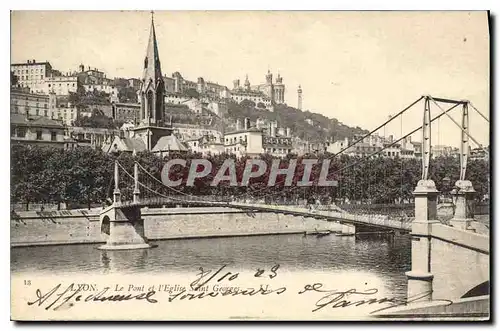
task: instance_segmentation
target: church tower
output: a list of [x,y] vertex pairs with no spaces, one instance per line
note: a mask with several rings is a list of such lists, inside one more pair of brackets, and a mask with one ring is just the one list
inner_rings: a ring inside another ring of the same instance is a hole
[[152,16],[150,34],[145,58],[144,59],[144,65],[140,95],[141,97],[141,123],[148,125],[162,125],[164,117],[164,94],[165,88],[161,70],[158,48],[156,37],[153,17]]
[[141,106],[140,113],[140,120],[138,125],[132,129],[135,138],[141,138],[150,152],[161,137],[171,135],[173,129],[165,127],[164,101],[165,91],[165,85],[161,69],[158,47],[155,30],[153,14],[152,12],[150,33],[143,65],[143,72],[139,94]]
[[300,110],[302,110],[302,89],[300,84],[298,87],[297,94],[298,92],[298,104],[297,108]]

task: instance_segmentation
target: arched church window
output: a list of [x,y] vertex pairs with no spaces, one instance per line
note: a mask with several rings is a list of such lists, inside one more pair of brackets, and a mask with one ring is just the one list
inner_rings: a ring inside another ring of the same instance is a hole
[[147,68],[148,64],[148,59],[149,58],[145,57],[144,64],[144,68]]

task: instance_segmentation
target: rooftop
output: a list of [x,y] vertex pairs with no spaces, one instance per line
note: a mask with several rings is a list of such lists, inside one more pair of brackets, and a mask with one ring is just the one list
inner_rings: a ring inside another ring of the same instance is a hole
[[65,128],[60,122],[41,116],[35,116],[31,115],[27,118],[25,114],[11,114],[11,124],[24,125],[29,126],[42,127]]
[[152,150],[153,152],[168,151],[188,151],[188,148],[182,144],[179,139],[175,136],[173,135],[169,135],[171,136],[164,136],[160,138]]
[[225,135],[240,134],[240,133],[253,132],[258,132],[262,133],[264,131],[261,129],[257,129],[259,128],[251,127],[253,128],[238,130],[234,131],[225,133]]

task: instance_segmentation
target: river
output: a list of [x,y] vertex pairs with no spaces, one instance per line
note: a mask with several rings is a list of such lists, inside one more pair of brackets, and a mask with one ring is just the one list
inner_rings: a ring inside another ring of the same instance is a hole
[[370,280],[372,284],[384,287],[384,294],[402,297],[406,297],[406,277],[404,273],[411,268],[411,244],[409,236],[383,237],[368,236],[363,238],[328,236],[320,237],[296,235],[274,235],[270,236],[257,236],[154,241],[157,247],[146,250],[124,251],[102,251],[97,249],[98,244],[44,246],[11,248],[11,269],[14,274],[31,273],[51,275],[80,275],[84,274],[101,275],[111,274],[142,275],[160,275],[174,272],[189,275],[195,275],[200,267],[216,269],[224,265],[235,270],[245,270],[254,271],[261,267],[269,268],[278,264],[281,273],[285,272],[290,275],[308,273],[312,278],[316,273],[329,274],[334,282],[357,279]]

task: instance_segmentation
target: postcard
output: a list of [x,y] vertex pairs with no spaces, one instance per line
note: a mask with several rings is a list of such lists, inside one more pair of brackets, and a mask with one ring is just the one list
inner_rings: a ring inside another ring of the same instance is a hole
[[10,114],[11,140],[10,232],[11,258],[11,319],[17,321],[195,321],[203,320],[350,321],[486,321],[490,319],[490,17],[487,11],[12,11],[11,16]]

